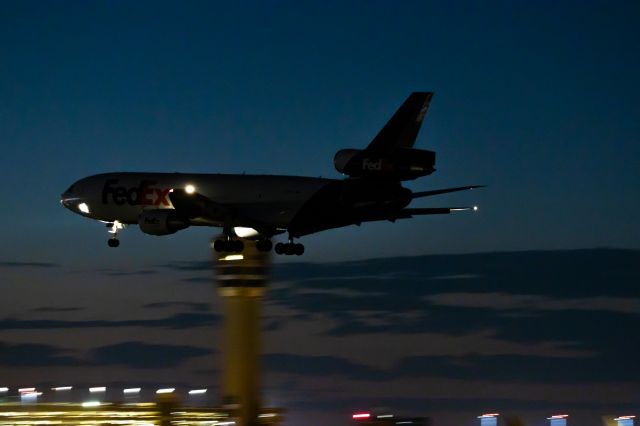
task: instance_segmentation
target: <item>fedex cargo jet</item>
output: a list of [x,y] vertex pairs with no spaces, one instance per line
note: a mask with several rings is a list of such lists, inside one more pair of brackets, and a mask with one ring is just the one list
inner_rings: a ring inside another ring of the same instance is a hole
[[224,237],[215,241],[214,246],[218,252],[243,252],[243,239],[254,240],[258,250],[269,251],[273,248],[272,236],[288,233],[288,242],[275,244],[276,254],[301,255],[305,246],[294,242],[295,238],[330,229],[372,221],[394,221],[422,215],[446,214],[470,207],[409,208],[413,199],[482,187],[477,185],[414,192],[402,186],[402,182],[428,175],[435,171],[435,152],[413,148],[418,133],[428,109],[432,96],[431,92],[415,92],[410,95],[368,146],[363,149],[343,149],[334,154],[335,169],[347,177],[340,179],[331,179],[293,176],[228,174],[156,173],[129,172],[100,174],[81,179],[69,187],[61,196],[62,205],[73,212],[104,223],[111,235],[107,242],[111,248],[119,245],[118,232],[128,225],[137,224],[143,233],[154,235],[168,235],[192,226],[210,226],[222,228]]

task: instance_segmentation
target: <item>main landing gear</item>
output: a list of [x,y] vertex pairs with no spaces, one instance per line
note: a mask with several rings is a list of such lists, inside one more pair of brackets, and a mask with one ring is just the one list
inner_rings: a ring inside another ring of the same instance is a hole
[[304,252],[304,245],[299,243],[294,243],[292,238],[290,237],[288,243],[277,243],[275,246],[275,250],[276,254],[283,255],[281,254],[288,255],[294,255],[301,256]]
[[214,250],[217,252],[226,252],[230,253],[234,252],[239,253],[244,250],[244,244],[242,240],[236,239],[226,238],[228,239],[217,239],[214,243]]
[[109,229],[109,233],[113,235],[108,239],[107,243],[109,247],[117,247],[121,244],[117,236],[119,230],[124,229],[125,225],[117,220],[115,221],[106,223],[106,227]]

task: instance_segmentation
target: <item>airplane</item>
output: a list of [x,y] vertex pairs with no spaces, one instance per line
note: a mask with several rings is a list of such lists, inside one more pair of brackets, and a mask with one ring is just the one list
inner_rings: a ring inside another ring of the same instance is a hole
[[415,192],[402,186],[402,182],[432,174],[435,170],[435,152],[413,147],[433,96],[433,92],[412,92],[365,149],[341,149],[334,155],[334,167],[346,178],[336,179],[275,175],[117,172],[94,175],[76,181],[61,196],[61,205],[79,215],[105,223],[111,236],[108,240],[108,247],[119,247],[118,232],[128,225],[137,224],[143,233],[159,236],[172,234],[191,226],[221,227],[223,237],[216,239],[212,247],[218,252],[237,253],[244,251],[244,240],[254,240],[258,251],[272,251],[272,237],[288,232],[288,243],[275,243],[275,253],[287,255],[303,255],[304,246],[293,239],[326,230],[375,221],[394,221],[423,215],[444,214],[478,207],[447,207],[413,208],[407,207],[414,199],[479,188],[485,185],[472,185]]

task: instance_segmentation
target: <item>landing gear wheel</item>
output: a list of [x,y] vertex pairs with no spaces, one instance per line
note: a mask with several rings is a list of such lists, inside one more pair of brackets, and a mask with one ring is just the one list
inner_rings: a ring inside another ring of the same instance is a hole
[[281,255],[285,253],[285,244],[281,243],[277,243],[275,246],[275,250],[276,254]]
[[230,244],[231,251],[235,252],[240,253],[243,251],[244,247],[244,243],[240,240],[232,240],[228,241],[232,244]]
[[224,248],[225,242],[224,240],[217,239],[214,243],[214,250],[217,252],[221,252],[225,251]]
[[109,247],[118,247],[120,243],[120,242],[118,239],[114,238],[110,238],[107,243]]
[[265,240],[259,240],[256,242],[256,246],[257,250],[263,252],[267,252],[271,251],[273,247],[273,243],[269,240],[267,239],[263,239]]
[[293,250],[295,255],[300,256],[304,253],[304,245],[299,243],[293,245],[294,250]]

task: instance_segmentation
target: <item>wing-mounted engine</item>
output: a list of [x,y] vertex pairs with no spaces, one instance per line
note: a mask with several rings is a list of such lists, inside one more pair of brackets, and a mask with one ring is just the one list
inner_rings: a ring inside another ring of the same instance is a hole
[[147,234],[159,236],[172,234],[178,231],[186,228],[190,226],[189,221],[179,216],[174,209],[152,209],[148,210],[144,210],[139,216],[138,223],[141,231]]
[[349,149],[344,149],[337,152],[334,158],[334,165],[338,171],[351,177],[373,177],[384,178],[402,181],[415,179],[419,177],[431,174],[435,171],[435,152],[431,151],[411,148],[397,148],[391,152],[383,153],[371,152],[367,150]]

